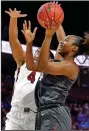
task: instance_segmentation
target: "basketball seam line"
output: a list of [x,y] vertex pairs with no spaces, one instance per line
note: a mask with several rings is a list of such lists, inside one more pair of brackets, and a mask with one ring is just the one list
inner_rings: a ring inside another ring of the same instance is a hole
[[[55,7],[54,9],[54,21],[57,25],[55,18],[55,13],[56,9]],[[55,4],[54,2],[54,8],[55,6]]]
[[44,8],[46,12],[49,19],[50,24],[51,26],[51,21],[47,11],[45,7],[45,6],[44,4]]
[[40,19],[42,19],[45,23],[45,21],[39,14]]
[[62,13],[61,14],[60,16],[56,21],[61,17]]

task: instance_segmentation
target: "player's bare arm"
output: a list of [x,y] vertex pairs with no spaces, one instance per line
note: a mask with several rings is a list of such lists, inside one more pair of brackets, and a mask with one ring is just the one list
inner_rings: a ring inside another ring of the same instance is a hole
[[64,41],[66,35],[62,25],[59,25],[59,26],[56,32],[57,39],[59,43],[58,47],[57,48],[56,54],[55,55],[55,59],[58,59],[63,60],[63,58],[59,53],[62,46],[61,41]]
[[64,40],[66,35],[62,25],[59,25],[58,30],[57,28],[56,34],[58,42],[63,41]]
[[[78,70],[74,64],[75,63],[65,61],[58,63],[60,62],[56,63],[58,62],[49,62],[48,57],[48,53],[50,46],[53,34],[55,33],[55,29],[57,28],[53,29],[55,28],[47,28],[45,34],[45,38],[42,45],[41,51],[39,56],[38,65],[38,69],[44,72],[54,75],[64,75],[72,79],[74,79],[77,74],[78,74]],[[72,75],[71,72],[74,72]]]
[[17,19],[22,17],[26,17],[28,15],[26,14],[21,14],[21,11],[17,11],[16,8],[12,11],[10,8],[9,11],[5,11],[10,17],[9,32],[9,39],[12,52],[14,58],[16,62],[19,67],[23,64],[24,64],[25,60],[25,53],[22,48],[21,45],[20,41],[18,39],[18,34],[17,23]]
[[52,38],[52,37],[56,31],[56,30],[58,26],[54,28],[55,27],[51,28],[49,25],[49,23],[47,27],[46,26],[45,36],[41,49],[40,54],[38,60],[37,68],[38,70],[43,69],[43,68],[45,65],[45,63],[48,63],[49,59],[49,51]]
[[35,30],[32,32],[31,31],[31,23],[32,22],[28,21],[28,25],[27,27],[27,22],[25,21],[24,20],[23,27],[22,33],[23,33],[26,40],[26,46],[27,44],[26,53],[26,65],[29,71],[30,70],[36,71],[37,65],[36,61],[35,63],[34,61],[33,52],[32,54],[32,49],[33,41],[34,41],[37,29],[37,27],[33,29]]
[[48,73],[52,75],[63,75],[68,77],[69,78],[74,80],[78,74],[79,69],[78,68],[75,64],[74,66],[74,63],[68,61],[65,61],[61,62],[49,62],[46,64],[45,62],[45,66],[41,68],[42,71]]

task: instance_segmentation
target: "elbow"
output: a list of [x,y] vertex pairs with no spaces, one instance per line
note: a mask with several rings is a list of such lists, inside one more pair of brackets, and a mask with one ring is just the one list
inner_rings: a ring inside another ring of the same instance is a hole
[[37,70],[44,71],[46,67],[46,64],[38,64],[37,66]]
[[32,69],[28,66],[26,66],[27,70],[31,71]]
[[38,64],[37,69],[37,70],[41,70],[42,72],[42,66],[41,68]]
[[32,67],[27,64],[26,65],[27,69],[30,71],[36,71],[36,67],[34,66],[32,66]]
[[37,70],[43,71],[44,72],[48,66],[48,61],[43,61],[45,60],[41,61],[38,61],[37,68]]

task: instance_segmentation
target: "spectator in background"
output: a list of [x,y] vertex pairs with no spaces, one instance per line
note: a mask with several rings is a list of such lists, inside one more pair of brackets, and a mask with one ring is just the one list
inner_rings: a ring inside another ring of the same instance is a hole
[[88,118],[86,111],[84,108],[81,108],[81,109],[77,117],[78,125],[78,129],[89,129],[89,125]]

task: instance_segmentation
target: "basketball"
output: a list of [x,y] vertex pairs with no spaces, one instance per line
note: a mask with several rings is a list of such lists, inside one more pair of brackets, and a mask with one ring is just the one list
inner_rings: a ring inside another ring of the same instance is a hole
[[51,26],[54,21],[55,24],[59,24],[59,21],[61,25],[64,19],[64,12],[61,6],[54,2],[49,2],[44,4],[39,8],[39,9],[37,13],[37,19],[40,25],[45,28],[47,27],[49,21],[49,25]]

